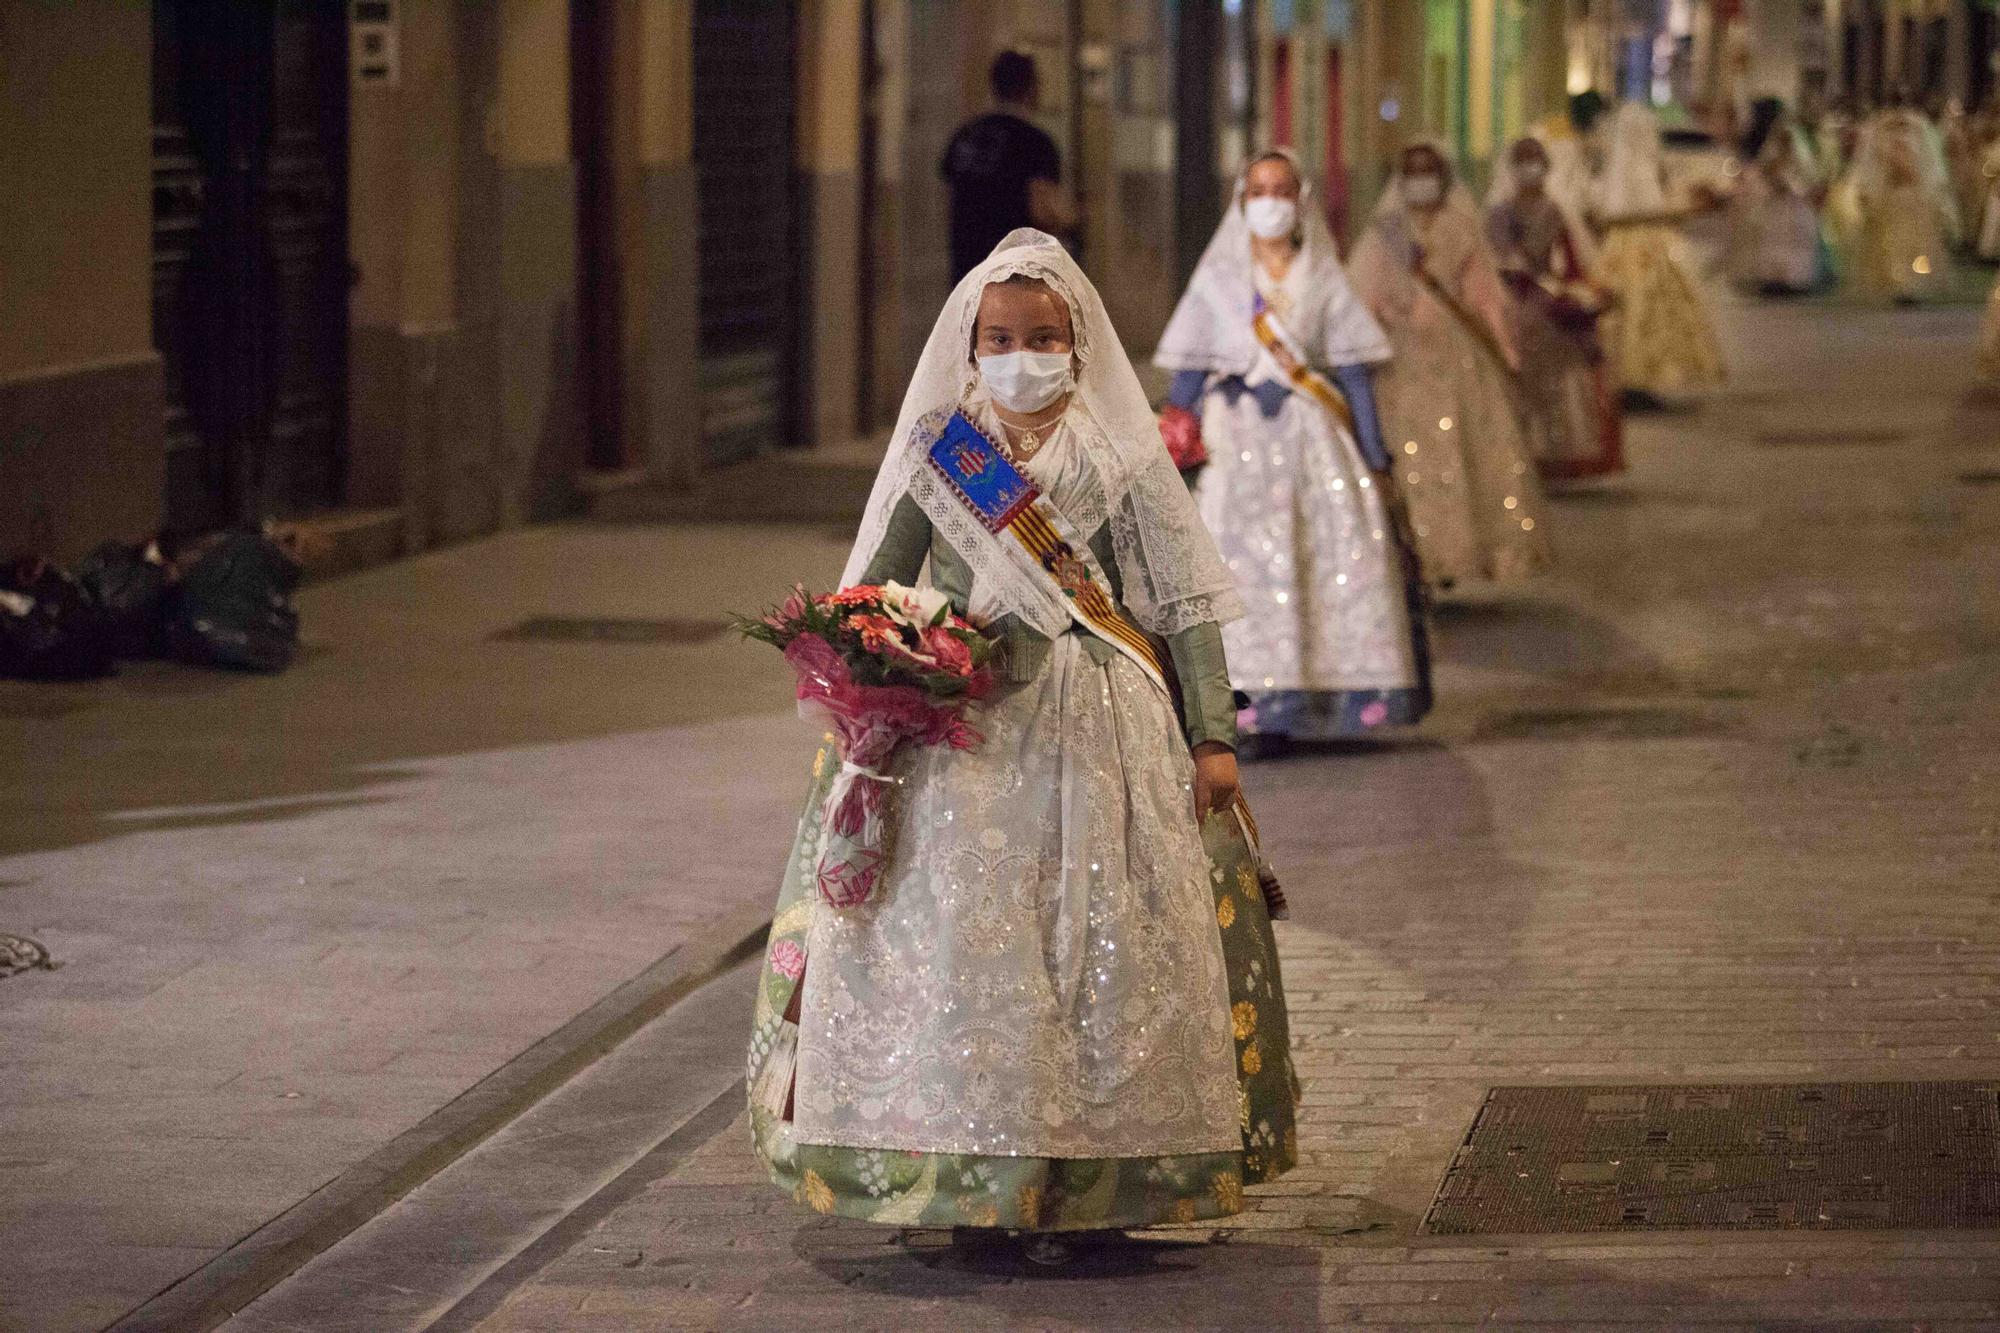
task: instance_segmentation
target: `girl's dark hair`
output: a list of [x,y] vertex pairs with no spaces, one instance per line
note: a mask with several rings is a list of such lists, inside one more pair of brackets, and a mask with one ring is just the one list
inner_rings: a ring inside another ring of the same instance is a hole
[[[1047,292],[1055,301],[1070,329],[1071,339],[1075,338],[1075,321],[1068,304],[1056,290],[1040,277],[1026,273],[1012,273],[985,285],[988,287],[998,286],[1017,287],[1038,287]],[[975,308],[970,338],[969,356],[976,351],[980,329],[976,306]]]

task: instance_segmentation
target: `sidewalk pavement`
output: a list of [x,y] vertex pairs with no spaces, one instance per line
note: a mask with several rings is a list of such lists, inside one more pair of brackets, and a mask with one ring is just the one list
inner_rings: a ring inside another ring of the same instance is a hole
[[[160,664],[128,666],[115,680],[71,685],[0,683],[0,930],[40,938],[63,966],[0,982],[0,1152],[7,1183],[0,1195],[0,1327],[55,1332],[103,1327],[353,1167],[670,953],[699,954],[707,934],[761,921],[795,816],[808,737],[785,708],[790,674],[776,655],[720,631],[721,617],[774,600],[792,579],[833,580],[848,537],[820,528],[553,526],[454,548],[305,590],[302,660],[282,677],[227,676]],[[681,618],[691,643],[496,641],[493,636],[535,616]]]
[[[1701,411],[1635,420],[1633,476],[1557,503],[1563,571],[1534,589],[1454,602],[1439,617],[1442,710],[1419,736],[1305,753],[1250,769],[1247,782],[1298,916],[1280,931],[1305,1098],[1302,1166],[1227,1225],[1155,1232],[1053,1279],[945,1249],[943,1239],[818,1217],[772,1190],[751,1156],[741,1111],[708,1139],[640,1157],[520,1261],[467,1276],[474,1293],[436,1327],[507,1333],[668,1329],[1530,1327],[2000,1328],[2000,1232],[1661,1232],[1449,1239],[1419,1236],[1417,1224],[1490,1085],[1976,1078],[2000,1077],[2000,802],[1992,760],[2000,745],[2000,492],[1978,481],[2000,463],[1995,416],[1960,406],[1969,323],[1948,316],[1759,307],[1732,310],[1739,382]],[[243,1321],[248,1332],[322,1327],[303,1291],[280,1288]],[[665,1040],[672,1013],[643,1037]]]

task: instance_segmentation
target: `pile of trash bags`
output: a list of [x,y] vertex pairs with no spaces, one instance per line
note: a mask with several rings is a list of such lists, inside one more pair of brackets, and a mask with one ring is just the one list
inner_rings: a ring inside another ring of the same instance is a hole
[[299,620],[291,599],[302,572],[298,561],[266,531],[230,529],[181,544],[166,535],[146,543],[106,542],[68,573],[42,557],[22,559],[0,569],[0,676],[37,680],[94,678],[112,673],[118,660],[164,658],[202,667],[272,673],[288,668],[298,648]]

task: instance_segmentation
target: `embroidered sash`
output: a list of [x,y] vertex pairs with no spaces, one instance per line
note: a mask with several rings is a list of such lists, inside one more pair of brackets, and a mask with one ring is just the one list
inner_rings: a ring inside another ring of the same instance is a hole
[[1337,423],[1352,436],[1356,431],[1356,421],[1350,405],[1341,390],[1311,367],[1299,346],[1282,324],[1261,293],[1257,293],[1253,307],[1252,326],[1255,336],[1282,368],[1285,360],[1278,354],[1282,351],[1291,356],[1294,366],[1285,373],[1295,389],[1311,398],[1332,414]]
[[954,413],[928,452],[928,462],[985,529],[997,538],[1016,564],[1054,582],[1076,622],[1123,653],[1165,691],[1169,674],[1154,642],[1117,607],[1084,537],[963,413]]
[[1476,341],[1508,383],[1519,391],[1521,375],[1508,363],[1505,352],[1487,323],[1465,305],[1426,267],[1419,263],[1413,269],[1414,276],[1448,314]]

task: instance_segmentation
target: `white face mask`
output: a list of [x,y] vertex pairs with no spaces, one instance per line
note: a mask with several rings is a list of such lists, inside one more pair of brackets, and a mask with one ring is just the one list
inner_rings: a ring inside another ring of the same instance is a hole
[[1043,410],[1071,388],[1073,382],[1071,353],[1015,352],[977,357],[980,374],[995,402],[1014,413],[1028,414]]
[[1297,204],[1292,200],[1274,196],[1259,196],[1245,200],[1243,210],[1246,223],[1253,234],[1262,239],[1275,239],[1291,235],[1297,226]]
[[1421,207],[1436,204],[1444,195],[1444,183],[1442,177],[1433,173],[1407,175],[1403,181],[1403,193],[1406,200],[1413,205]]
[[1514,166],[1515,177],[1521,184],[1531,186],[1540,184],[1546,176],[1547,170],[1546,164],[1538,160],[1530,160],[1523,162],[1517,162]]

